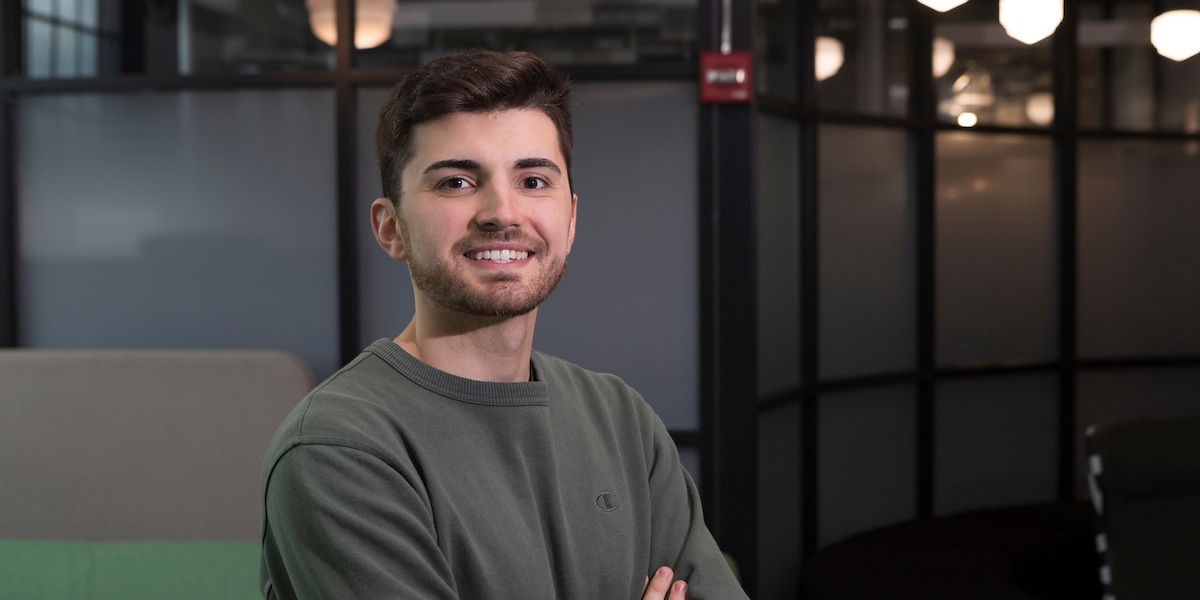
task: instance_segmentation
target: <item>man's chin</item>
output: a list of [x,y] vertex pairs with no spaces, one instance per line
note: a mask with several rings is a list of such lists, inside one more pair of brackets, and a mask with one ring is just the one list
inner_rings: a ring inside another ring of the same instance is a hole
[[545,297],[529,298],[506,298],[495,295],[461,298],[451,308],[475,316],[508,318],[522,316],[530,313],[538,307]]

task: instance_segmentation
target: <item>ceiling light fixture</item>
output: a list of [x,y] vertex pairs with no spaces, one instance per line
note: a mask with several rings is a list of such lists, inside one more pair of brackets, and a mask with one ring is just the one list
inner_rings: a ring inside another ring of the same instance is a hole
[[1030,45],[1042,40],[1051,35],[1063,19],[1063,0],[999,0],[999,21],[1010,37]]
[[[396,4],[394,0],[357,0],[355,19],[355,48],[360,49],[373,48],[382,44],[391,37]],[[306,0],[311,28],[315,36],[328,45],[335,46],[337,42],[336,0]]]
[[815,72],[817,81],[823,81],[836,74],[844,63],[844,48],[842,42],[833,37],[825,36],[819,36],[816,41]]
[[945,12],[955,8],[967,2],[969,0],[919,0],[920,3],[939,12]]
[[1175,61],[1182,61],[1200,52],[1200,11],[1192,10],[1174,10],[1163,13],[1151,21],[1151,42],[1160,54]]
[[933,61],[932,70],[934,78],[939,78],[946,74],[954,63],[956,56],[956,49],[953,42],[945,38],[938,37],[933,40]]

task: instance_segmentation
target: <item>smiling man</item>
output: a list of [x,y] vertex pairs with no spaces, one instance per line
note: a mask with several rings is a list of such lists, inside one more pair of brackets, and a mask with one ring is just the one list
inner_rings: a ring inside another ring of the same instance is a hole
[[531,349],[537,311],[562,276],[574,238],[577,200],[571,185],[570,90],[564,77],[531,54],[475,51],[431,61],[403,80],[381,111],[377,142],[384,196],[372,204],[372,228],[381,247],[391,258],[407,262],[415,293],[415,315],[397,338],[379,340],[302,400],[272,441],[264,468],[264,526],[261,585],[265,598],[620,599],[668,600],[746,598],[703,522],[698,494],[663,424],[637,393],[614,376],[594,373]]

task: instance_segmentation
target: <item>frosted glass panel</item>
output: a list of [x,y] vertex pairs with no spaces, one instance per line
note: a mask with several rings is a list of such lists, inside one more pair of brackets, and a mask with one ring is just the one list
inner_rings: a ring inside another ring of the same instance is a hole
[[800,542],[802,538],[801,509],[801,414],[799,401],[758,414],[758,535],[759,559],[758,566],[759,598],[793,598],[797,596],[799,571],[795,567],[801,563]]
[[1089,425],[1104,421],[1141,417],[1184,416],[1200,416],[1200,404],[1197,392],[1200,388],[1200,367],[1158,367],[1119,369],[1080,373],[1077,377],[1077,397],[1075,433],[1076,497],[1083,497],[1085,493],[1083,464],[1084,432]]
[[1053,359],[1057,353],[1057,309],[1056,222],[1052,198],[1051,141],[1041,138],[951,132],[939,134],[936,140],[936,274],[937,364],[942,365],[1015,359]]
[[916,224],[914,203],[907,199],[906,134],[902,131],[823,125],[819,131],[820,148],[819,221],[819,259],[820,377],[831,378],[908,370],[915,367],[916,307]]
[[1079,315],[1078,348],[1081,357],[1146,356],[1200,353],[1200,227],[1200,202],[1196,201],[1200,183],[1200,142],[1104,141],[1086,140],[1079,142]]
[[818,545],[825,546],[862,531],[910,519],[916,517],[916,402],[914,385],[899,385],[822,395],[819,400],[818,435]]
[[944,515],[972,509],[1051,501],[1057,497],[1058,386],[1055,374],[1001,376],[945,381],[937,383],[935,410],[935,514]]
[[760,114],[758,118],[757,200],[758,384],[760,396],[767,397],[798,388],[800,381],[800,230],[799,124],[791,120]]
[[114,94],[31,96],[18,102],[17,158],[20,247],[19,311],[21,344],[32,347],[280,348],[300,354],[321,378],[337,368],[334,148],[334,97],[331,91],[289,90],[126,95]]
[[[582,83],[574,86],[578,99],[575,109],[574,190],[579,197],[576,237],[567,272],[547,302],[539,310],[535,348],[598,371],[615,373],[640,392],[672,429],[699,429],[699,274],[697,140],[698,109],[695,84],[668,82],[663,83]],[[411,288],[405,267],[386,258],[372,239],[367,208],[380,191],[372,144],[376,115],[388,91],[373,88],[360,94],[359,193],[363,342],[397,335],[412,315]]]

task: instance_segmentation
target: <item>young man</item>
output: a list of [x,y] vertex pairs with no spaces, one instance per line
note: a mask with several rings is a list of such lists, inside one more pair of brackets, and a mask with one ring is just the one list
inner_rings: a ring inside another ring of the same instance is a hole
[[558,283],[573,241],[577,200],[569,181],[572,135],[566,78],[530,54],[475,51],[432,61],[402,80],[381,112],[377,140],[384,195],[372,205],[372,228],[381,247],[395,260],[407,261],[415,292],[415,315],[396,339],[378,341],[307,396],[280,428],[270,447],[264,470],[264,527],[261,586],[266,598],[627,599],[668,600],[746,598],[703,522],[698,495],[663,425],[639,395],[614,376],[596,374],[531,349],[538,306]]

